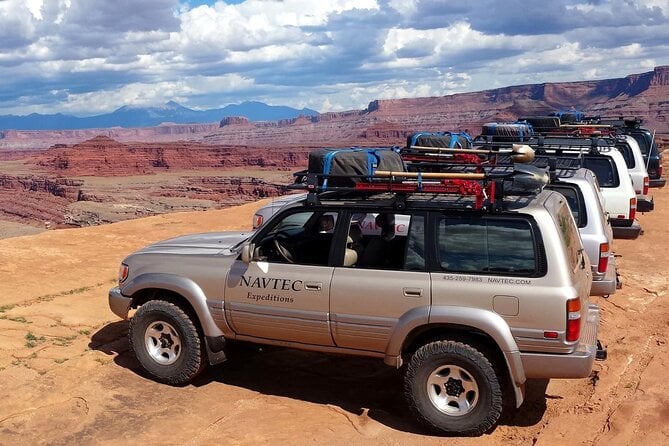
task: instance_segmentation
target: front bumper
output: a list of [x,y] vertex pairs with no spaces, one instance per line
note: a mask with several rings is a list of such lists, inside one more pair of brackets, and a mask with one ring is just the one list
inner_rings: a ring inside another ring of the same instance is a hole
[[584,378],[590,375],[597,352],[597,333],[600,319],[598,305],[590,304],[588,312],[579,343],[571,354],[559,354],[527,352],[521,352],[521,358],[525,372],[526,378],[541,378],[545,379],[558,378]]
[[634,239],[638,238],[642,231],[641,227],[637,220],[634,220],[630,226],[624,226],[614,225],[614,219],[611,220],[612,225],[613,237],[617,239]]
[[128,314],[132,300],[131,298],[122,295],[121,291],[119,287],[115,287],[109,290],[109,306],[112,312],[116,315],[123,319],[127,319]]
[[618,286],[615,256],[611,254],[609,257],[608,266],[605,274],[598,276],[594,272],[590,295],[603,296],[607,296],[615,293]]
[[650,179],[649,182],[649,187],[656,188],[660,188],[665,186],[666,182],[667,181],[663,178],[658,178],[654,179]]

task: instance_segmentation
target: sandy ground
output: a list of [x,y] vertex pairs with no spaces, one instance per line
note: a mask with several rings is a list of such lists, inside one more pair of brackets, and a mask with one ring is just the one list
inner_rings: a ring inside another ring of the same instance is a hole
[[669,188],[654,191],[657,211],[639,217],[646,233],[636,241],[616,241],[615,246],[625,287],[611,298],[594,298],[602,309],[601,341],[608,346],[609,360],[597,363],[591,379],[529,381],[527,400],[519,410],[505,415],[494,431],[477,439],[457,438],[446,440],[426,434],[407,411],[401,392],[401,374],[378,361],[251,346],[237,346],[228,362],[211,369],[193,384],[176,388],[158,384],[143,376],[127,345],[127,322],[119,321],[107,307],[107,290],[114,285],[119,261],[128,253],[150,242],[185,233],[248,228],[252,213],[261,203],[226,210],[170,214],[90,228],[52,231],[0,241],[0,444],[117,444],[123,442],[166,445],[198,444],[254,445],[265,444],[402,445],[406,444],[495,445],[507,444],[536,445],[668,445],[669,441],[669,315],[666,245],[669,241]]

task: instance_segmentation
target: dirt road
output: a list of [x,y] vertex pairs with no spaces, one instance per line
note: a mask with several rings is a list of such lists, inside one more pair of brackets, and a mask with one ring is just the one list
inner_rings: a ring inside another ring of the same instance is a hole
[[[115,444],[131,441],[138,444],[224,444],[228,445],[295,444],[369,445],[442,444],[445,439],[427,435],[409,414],[402,399],[400,374],[377,361],[250,346],[235,347],[230,361],[210,370],[193,385],[173,387],[158,384],[143,376],[128,349],[127,322],[118,321],[107,307],[107,291],[114,284],[119,261],[129,252],[150,242],[185,233],[247,228],[258,203],[227,210],[165,215],[92,228],[53,231],[0,241],[0,444]],[[667,249],[669,242],[669,189],[654,190],[657,211],[639,217],[646,233],[636,241],[616,241],[614,248],[625,285],[623,290],[607,299],[594,298],[602,309],[601,341],[608,346],[609,360],[597,363],[592,379],[529,382],[527,400],[518,411],[505,415],[496,430],[478,439],[448,439],[448,445],[557,444],[586,445],[669,444],[669,321]]]

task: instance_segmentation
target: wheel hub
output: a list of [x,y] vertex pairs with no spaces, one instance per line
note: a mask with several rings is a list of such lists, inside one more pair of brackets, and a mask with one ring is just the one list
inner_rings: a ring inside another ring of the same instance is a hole
[[149,355],[153,360],[162,365],[170,365],[176,362],[180,358],[182,348],[180,335],[171,324],[165,321],[153,321],[146,329],[144,337],[146,350]]
[[161,345],[161,348],[165,349],[166,348],[170,348],[172,347],[174,343],[170,335],[162,332],[159,338],[159,341]]
[[461,380],[459,379],[449,378],[445,385],[445,389],[448,396],[459,397],[465,390]]
[[435,368],[428,378],[426,384],[427,395],[434,407],[441,412],[447,415],[457,417],[466,415],[473,411],[477,405],[479,398],[479,388],[478,384],[470,372],[458,365],[452,364],[445,364]]

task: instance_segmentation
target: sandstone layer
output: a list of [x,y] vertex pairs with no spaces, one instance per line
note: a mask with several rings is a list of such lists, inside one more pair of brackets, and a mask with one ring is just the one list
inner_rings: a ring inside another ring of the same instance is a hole
[[2,131],[0,138],[0,151],[11,149],[44,149],[55,143],[73,144],[103,135],[121,142],[138,141],[189,141],[228,146],[267,147],[297,147],[402,144],[407,133],[416,130],[452,130],[465,129],[477,134],[482,123],[499,120],[512,120],[518,116],[574,108],[588,113],[608,116],[631,115],[642,117],[648,127],[663,135],[669,134],[669,66],[660,66],[649,72],[616,79],[522,85],[446,96],[372,101],[366,109],[331,113],[272,122],[250,122],[245,118],[226,117],[218,123],[185,125],[167,124],[156,127],[136,129],[115,128],[109,129],[46,131]]

